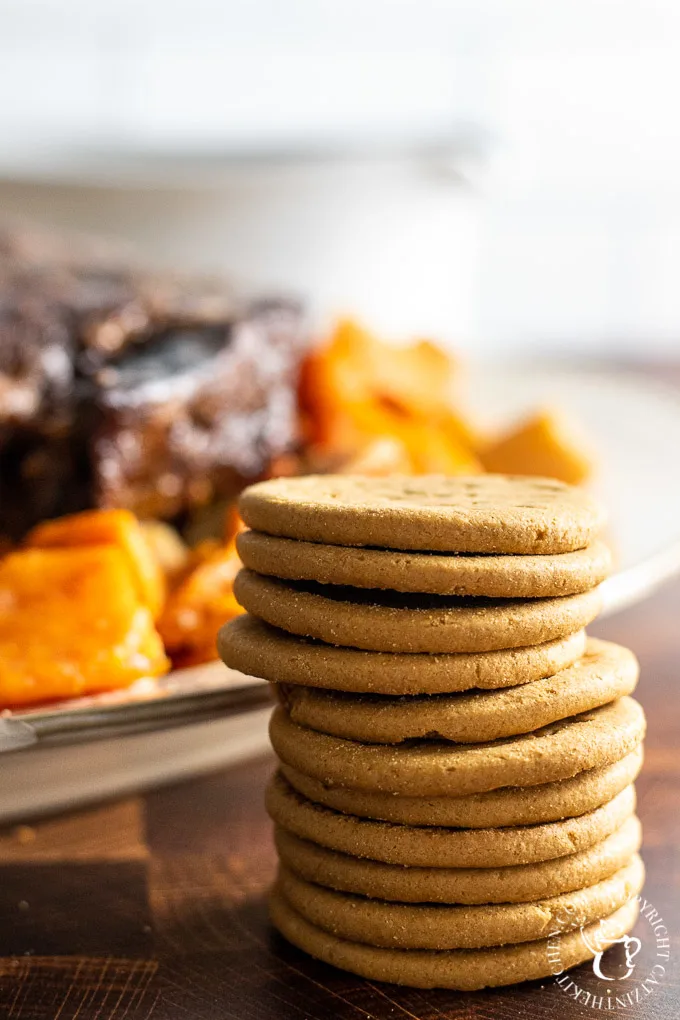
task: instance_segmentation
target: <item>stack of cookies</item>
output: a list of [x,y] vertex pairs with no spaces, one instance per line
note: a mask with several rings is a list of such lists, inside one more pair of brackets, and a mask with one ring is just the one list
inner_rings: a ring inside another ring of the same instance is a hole
[[473,989],[548,976],[591,957],[632,928],[643,876],[633,782],[641,766],[645,716],[630,695],[639,676],[635,656],[624,647],[586,637],[584,629],[599,611],[598,586],[609,570],[609,552],[597,537],[602,522],[599,509],[583,492],[549,479],[485,475],[467,478],[369,478],[334,476],[273,480],[253,486],[241,498],[241,514],[251,529],[238,538],[245,568],[236,579],[236,596],[249,613],[222,628],[219,650],[228,666],[274,682],[278,695],[270,736],[281,765],[267,792],[267,808],[275,823],[280,872],[270,905],[274,924],[289,940],[317,958],[371,979],[417,986]]

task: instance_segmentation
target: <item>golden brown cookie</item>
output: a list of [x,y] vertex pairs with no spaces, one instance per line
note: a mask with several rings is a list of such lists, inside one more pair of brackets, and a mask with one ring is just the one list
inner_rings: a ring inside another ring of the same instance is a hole
[[289,539],[250,530],[237,535],[237,548],[244,565],[259,573],[285,579],[420,593],[501,598],[527,598],[560,596],[582,592],[596,586],[607,577],[611,565],[611,554],[603,542],[597,540],[586,548],[565,553],[538,555],[484,555],[445,553],[429,553],[332,545]]
[[293,722],[321,732],[361,742],[394,744],[418,738],[437,739],[466,743],[488,741],[536,730],[559,720],[588,711],[632,693],[637,683],[639,668],[633,653],[618,644],[590,638],[585,655],[580,661],[554,676],[506,689],[414,697],[349,694],[291,685],[279,687],[281,699]]
[[338,937],[374,946],[389,948],[442,950],[457,949],[475,949],[536,940],[584,926],[609,915],[623,906],[641,890],[644,879],[644,866],[636,853],[626,864],[611,876],[589,887],[540,900],[522,903],[464,905],[399,903],[357,896],[329,889],[306,881],[284,867],[280,868],[277,883],[278,889],[290,905],[311,923]]
[[245,613],[223,626],[218,636],[218,651],[229,668],[272,681],[356,692],[394,695],[446,693],[474,688],[493,689],[507,687],[552,675],[576,662],[585,652],[585,634],[583,630],[541,645],[479,653],[439,654],[393,654],[330,646],[288,634]]
[[528,600],[494,600],[428,595],[417,595],[333,586],[319,586],[311,582],[286,582],[243,569],[237,576],[233,585],[236,599],[248,612],[283,630],[331,644],[384,652],[433,653],[479,652],[539,644],[572,634],[592,621],[602,607],[599,589],[557,598]]
[[411,796],[455,796],[486,791],[508,786],[531,786],[568,778],[582,771],[617,761],[635,748],[644,739],[645,721],[641,705],[626,696],[601,708],[550,725],[533,733],[481,744],[459,745],[434,741],[421,741],[398,746],[361,743],[327,735],[295,724],[281,707],[274,710],[270,726],[270,737],[276,753],[285,764],[325,783],[370,791]]
[[280,859],[289,869],[308,881],[340,891],[386,900],[417,903],[457,903],[466,904],[527,902],[589,887],[611,876],[626,864],[640,848],[641,828],[638,818],[632,816],[609,836],[585,850],[543,862],[495,868],[429,868],[394,865],[337,852],[300,838],[278,826],[275,832],[275,842]]
[[626,788],[611,801],[589,813],[575,818],[537,825],[482,829],[463,829],[428,827],[413,827],[363,819],[338,813],[309,801],[296,793],[279,774],[267,787],[266,804],[269,814],[277,824],[301,838],[356,857],[365,857],[387,863],[430,868],[489,867],[495,868],[547,860],[577,852],[601,841],[617,829],[635,812],[635,794],[632,786]]
[[238,505],[243,519],[249,527],[265,533],[307,541],[348,546],[375,546],[394,549],[458,552],[541,554],[566,552],[587,547],[603,524],[602,509],[583,491],[553,479],[489,474],[466,477],[435,476],[374,478],[346,475],[275,479],[253,485],[242,494]]
[[[279,891],[275,891],[270,900],[270,915],[273,924],[287,940],[317,959],[370,980],[388,982],[419,988],[443,988],[467,991],[500,986],[547,977],[555,972],[554,938],[478,950],[455,950],[445,951],[388,949],[372,947],[338,938],[311,924],[295,911]],[[637,901],[632,900],[608,917],[606,927],[597,922],[561,936],[558,945],[560,970],[567,969],[594,957],[596,945],[603,948],[610,945],[633,928],[639,909]]]
[[280,770],[292,787],[308,799],[346,814],[414,826],[439,826],[473,828],[525,825],[558,820],[583,814],[609,801],[636,779],[642,765],[643,753],[641,744],[622,759],[611,764],[581,772],[569,779],[527,787],[506,787],[486,792],[455,797],[410,797],[368,792],[326,785],[283,764]]

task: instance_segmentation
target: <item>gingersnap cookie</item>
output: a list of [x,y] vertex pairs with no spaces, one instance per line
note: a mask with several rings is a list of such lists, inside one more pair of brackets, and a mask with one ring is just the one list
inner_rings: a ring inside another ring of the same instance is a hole
[[609,836],[585,850],[543,862],[494,868],[429,868],[394,865],[341,853],[300,838],[278,826],[275,831],[275,841],[279,858],[288,869],[306,880],[335,890],[378,899],[414,903],[482,904],[527,902],[589,887],[608,878],[629,862],[639,849],[641,841],[641,826],[637,817],[632,816]]
[[340,812],[365,818],[415,826],[434,826],[478,828],[524,825],[553,821],[586,813],[609,801],[636,779],[642,766],[642,744],[618,761],[579,773],[571,778],[529,787],[505,787],[482,793],[451,797],[422,797],[375,793],[327,785],[281,763],[280,771],[294,789],[308,799]]
[[611,554],[603,542],[597,540],[586,548],[565,553],[534,555],[431,553],[330,545],[280,537],[250,530],[237,535],[237,549],[245,566],[259,573],[284,579],[419,593],[502,598],[529,598],[559,596],[580,593],[596,586],[607,577],[611,567]]
[[393,476],[386,478],[334,475],[273,479],[250,486],[239,499],[240,515],[250,528],[269,534],[301,540],[344,546],[376,546],[391,549],[485,553],[543,554],[567,552],[587,547],[603,524],[603,510],[581,490],[556,480],[537,477],[484,474],[476,476]]
[[553,675],[577,661],[584,654],[586,638],[584,630],[540,645],[478,653],[429,654],[395,654],[331,646],[289,634],[245,613],[224,625],[218,634],[218,652],[230,668],[271,681],[361,693],[397,695],[438,694],[474,688],[491,689],[508,687]]
[[636,854],[626,864],[611,876],[589,887],[541,900],[523,903],[464,905],[399,903],[361,897],[329,889],[306,881],[283,866],[279,870],[276,885],[289,904],[311,923],[340,938],[386,948],[445,950],[456,949],[475,949],[536,940],[584,926],[609,915],[623,906],[641,890],[644,879],[644,868],[640,857]]
[[539,644],[576,632],[594,619],[602,605],[598,589],[563,597],[532,600],[498,600],[410,594],[318,585],[313,582],[288,582],[258,574],[243,568],[234,581],[234,593],[237,600],[248,612],[283,630],[331,644],[385,652],[428,653],[479,652]]
[[368,791],[421,797],[472,794],[509,786],[531,786],[568,778],[580,772],[619,760],[636,747],[644,737],[645,721],[641,706],[630,697],[625,697],[598,709],[552,724],[534,732],[481,744],[457,745],[439,741],[421,741],[399,745],[366,744],[321,733],[294,723],[280,706],[274,710],[270,725],[270,738],[275,751],[285,764],[324,783]]
[[321,732],[362,742],[395,744],[418,738],[437,739],[466,743],[490,741],[517,734],[532,732],[554,722],[604,705],[632,692],[637,684],[639,669],[634,653],[619,645],[595,639],[588,639],[585,655],[580,661],[554,676],[506,689],[441,695],[388,697],[381,695],[356,695],[290,685],[279,686],[280,698],[293,722]]
[[392,864],[430,868],[501,867],[548,860],[577,852],[601,841],[621,826],[635,811],[635,792],[632,786],[627,787],[610,802],[582,816],[544,824],[503,828],[467,829],[403,826],[341,814],[310,801],[295,792],[278,774],[271,780],[266,793],[266,809],[276,824],[302,838],[340,852]]
[[[270,917],[274,926],[288,941],[314,958],[372,981],[381,981],[425,989],[436,988],[469,991],[512,984],[547,977],[555,972],[555,940],[550,938],[478,950],[452,950],[446,951],[389,949],[373,947],[339,938],[310,923],[291,906],[279,890],[275,890],[270,899]],[[559,972],[593,958],[597,949],[604,949],[633,929],[640,907],[634,898],[606,918],[606,923],[598,921],[559,937]]]

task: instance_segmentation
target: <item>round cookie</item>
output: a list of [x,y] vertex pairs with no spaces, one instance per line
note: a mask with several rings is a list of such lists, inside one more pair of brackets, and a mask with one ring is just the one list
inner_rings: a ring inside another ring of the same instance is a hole
[[537,477],[483,474],[474,476],[394,476],[383,478],[342,475],[311,476],[273,479],[250,486],[239,499],[240,515],[250,528],[273,535],[322,543],[349,546],[374,546],[397,549],[454,552],[541,554],[566,552],[587,547],[603,524],[602,509],[581,490],[553,479]]
[[280,860],[291,870],[307,881],[340,891],[375,898],[402,902],[479,904],[527,902],[589,887],[611,876],[627,863],[640,848],[641,828],[638,818],[632,816],[605,839],[582,851],[543,862],[494,868],[429,868],[394,865],[337,852],[300,838],[278,826],[275,832],[275,841]]
[[328,786],[285,765],[281,765],[281,773],[294,789],[308,799],[345,814],[414,826],[434,826],[480,828],[535,824],[584,814],[609,801],[635,780],[642,766],[643,753],[641,745],[617,762],[579,773],[572,778],[530,787],[506,787],[482,793],[453,797],[408,797],[355,790],[344,787]]
[[280,776],[276,776],[266,790],[266,808],[275,823],[301,838],[355,857],[365,857],[390,864],[430,868],[489,867],[493,868],[544,861],[574,853],[598,843],[617,829],[634,813],[636,793],[631,785],[608,803],[587,814],[571,819],[537,825],[487,829],[462,829],[403,826],[336,813],[301,797]]
[[631,693],[635,688],[639,673],[637,661],[632,652],[617,644],[588,638],[585,655],[580,661],[554,676],[506,689],[419,697],[392,697],[348,694],[290,685],[279,687],[280,698],[293,722],[321,732],[361,742],[394,744],[418,738],[450,740],[464,743],[490,741],[517,734],[532,732],[556,721],[594,709]]
[[607,577],[611,566],[611,554],[603,542],[597,540],[586,548],[565,553],[538,555],[483,555],[447,553],[443,554],[331,545],[278,537],[250,530],[237,535],[237,549],[245,566],[259,573],[285,579],[420,593],[501,598],[527,598],[561,596],[585,591],[596,586]]
[[553,675],[577,661],[585,651],[585,632],[581,631],[540,645],[480,653],[441,654],[395,654],[329,646],[292,635],[273,627],[245,613],[224,625],[218,635],[218,652],[229,668],[272,681],[353,692],[395,695],[446,693],[474,688],[491,689],[503,688]]
[[625,697],[595,710],[558,722],[532,733],[481,744],[459,745],[442,742],[424,741],[403,745],[366,744],[327,735],[295,724],[281,707],[276,708],[270,721],[270,739],[279,758],[294,769],[328,784],[370,791],[409,796],[454,796],[482,792],[508,786],[531,786],[568,778],[580,772],[619,760],[636,747],[644,737],[645,723],[642,707],[631,698]]
[[516,904],[453,905],[398,903],[360,897],[332,890],[307,882],[284,867],[279,868],[277,886],[288,903],[307,920],[340,938],[386,948],[443,950],[456,949],[475,949],[536,940],[584,926],[609,915],[620,908],[639,892],[644,880],[644,866],[636,853],[620,870],[593,886],[541,900]]
[[234,583],[234,593],[237,600],[248,612],[283,630],[334,645],[348,646],[372,651],[418,653],[481,652],[543,643],[576,632],[594,619],[602,605],[599,589],[557,598],[528,600],[509,600],[461,599],[451,596],[416,595],[332,586],[317,586],[312,582],[285,582],[244,569],[238,573]]
[[[292,944],[319,960],[372,981],[381,981],[425,989],[438,988],[471,991],[552,976],[556,965],[551,950],[554,940],[546,939],[479,950],[455,950],[445,951],[384,949],[340,939],[311,924],[292,908],[280,892],[275,890],[270,900],[270,917],[275,928]],[[599,922],[561,936],[559,940],[559,969],[566,970],[592,958],[595,952],[594,946],[605,948],[633,929],[639,910],[638,902],[634,899],[606,918],[606,925]]]

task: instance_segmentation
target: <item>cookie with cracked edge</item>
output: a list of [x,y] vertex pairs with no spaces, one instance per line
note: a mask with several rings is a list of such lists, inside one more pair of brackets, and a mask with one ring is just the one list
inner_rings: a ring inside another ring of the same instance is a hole
[[416,653],[479,652],[541,644],[576,632],[592,621],[602,607],[599,589],[556,598],[526,600],[518,599],[496,600],[402,593],[319,585],[312,582],[286,582],[242,568],[234,581],[234,594],[239,604],[250,613],[283,630],[334,645],[346,646],[373,651]]
[[[288,902],[278,889],[270,897],[270,917],[274,926],[288,941],[314,958],[367,979],[426,989],[441,988],[463,991],[472,991],[490,987],[497,987],[551,976],[555,971],[554,938],[478,950],[453,950],[445,951],[388,949],[372,947],[338,938],[305,920]],[[639,905],[634,898],[606,918],[606,925],[597,922],[559,937],[559,968],[565,970],[593,958],[596,947],[605,948],[632,930],[638,917]]]
[[252,485],[242,493],[239,502],[240,515],[250,528],[269,534],[308,541],[345,546],[375,546],[391,549],[485,553],[542,554],[566,552],[587,547],[604,524],[603,509],[582,490],[551,478],[484,474],[473,476],[394,476],[383,478],[342,475],[309,476],[298,478],[279,478]]
[[342,813],[407,825],[476,828],[522,825],[553,821],[586,813],[609,801],[637,778],[643,763],[643,749],[641,745],[614,763],[583,771],[570,778],[527,787],[504,787],[486,792],[459,796],[422,797],[375,793],[325,784],[283,764],[279,765],[282,775],[296,791],[308,799]]
[[586,639],[584,630],[539,645],[477,653],[423,654],[394,654],[331,646],[287,633],[248,614],[243,614],[223,626],[218,634],[218,652],[228,667],[271,681],[360,693],[395,695],[439,694],[476,688],[489,689],[504,688],[553,675],[577,661],[584,654]]
[[553,724],[533,732],[486,743],[459,745],[438,741],[417,741],[400,745],[367,744],[327,735],[295,724],[280,706],[273,713],[270,724],[270,738],[275,751],[285,764],[325,783],[369,791],[410,796],[454,796],[482,792],[508,786],[531,786],[568,778],[580,772],[616,761],[637,747],[644,737],[645,719],[641,706],[629,696],[597,709]]
[[432,553],[375,548],[338,546],[285,538],[249,530],[237,535],[237,549],[245,566],[259,573],[283,579],[422,593],[510,598],[530,598],[560,596],[582,592],[596,586],[606,578],[611,568],[611,554],[603,542],[596,540],[586,548],[565,553],[537,555]]
[[556,721],[594,709],[633,692],[638,680],[639,668],[636,658],[628,649],[610,642],[589,638],[584,658],[554,676],[506,689],[442,695],[388,697],[381,695],[355,695],[293,685],[278,685],[279,698],[293,722],[320,732],[361,742],[394,744],[421,738],[467,743],[490,741],[539,729]]

